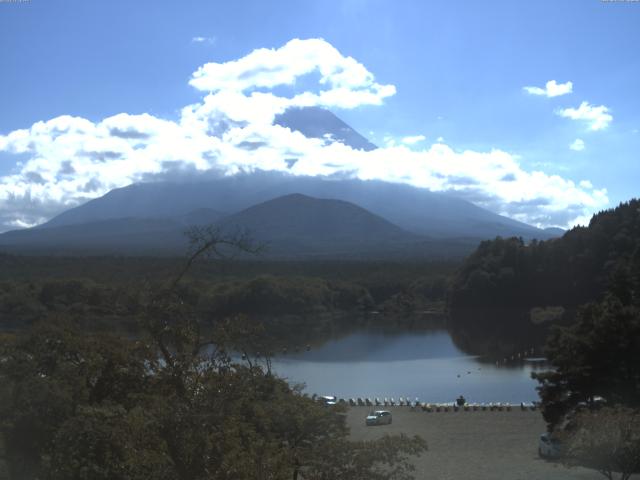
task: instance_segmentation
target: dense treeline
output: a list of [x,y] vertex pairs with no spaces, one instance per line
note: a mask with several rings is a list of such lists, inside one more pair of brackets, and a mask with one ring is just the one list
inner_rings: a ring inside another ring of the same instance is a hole
[[35,279],[31,281],[8,281],[0,282],[0,328],[4,330],[14,330],[24,328],[41,319],[53,314],[81,319],[82,324],[89,329],[99,330],[116,328],[128,330],[135,329],[135,318],[139,308],[137,290],[125,284],[119,286],[109,285],[102,285],[90,280],[82,279],[69,279],[43,280]]
[[564,445],[562,461],[570,465],[581,465],[595,469],[611,480],[618,474],[620,479],[626,480],[634,473],[640,473],[640,350],[640,272],[636,246],[633,254],[625,264],[619,259],[608,257],[614,270],[608,282],[608,287],[601,300],[588,303],[579,308],[574,322],[568,326],[553,325],[544,350],[551,367],[548,371],[532,373],[539,382],[539,391],[543,414],[549,429]]
[[249,280],[218,283],[207,291],[204,300],[207,304],[206,308],[213,313],[220,315],[227,315],[239,313],[263,315],[299,314],[310,313],[314,311],[348,310],[370,310],[374,304],[372,297],[364,287],[349,282],[329,282],[320,278],[290,277],[279,277],[263,275]]
[[204,336],[177,295],[166,295],[165,299],[146,303],[144,316],[148,322],[145,334],[135,341],[108,334],[87,334],[68,322],[49,319],[17,335],[3,335],[0,342],[0,476],[16,480],[47,479],[110,480],[185,479],[325,479],[410,479],[413,468],[407,458],[426,450],[426,443],[418,437],[388,436],[373,442],[350,442],[342,410],[317,403],[272,374],[258,357],[234,364],[225,352],[256,332],[242,329],[242,322],[232,322],[229,330],[220,329],[210,336]]
[[[460,264],[456,261],[430,261],[426,260],[400,261],[307,260],[299,261],[284,260],[272,261],[255,256],[249,259],[217,258],[213,261],[200,260],[189,271],[190,278],[212,281],[228,279],[248,279],[260,275],[317,277],[332,280],[354,281],[368,288],[374,295],[378,291],[383,295],[387,292],[410,283],[424,277],[449,276]],[[184,257],[57,256],[28,256],[3,254],[0,249],[0,281],[13,280],[84,278],[107,284],[158,278],[162,279],[172,275],[183,265]]]
[[601,406],[596,399],[604,399],[607,405],[640,408],[640,278],[627,286],[628,297],[622,299],[612,292],[608,292],[604,300],[581,307],[575,323],[567,327],[555,327],[551,331],[544,351],[554,369],[533,375],[540,383],[539,391],[543,406],[543,414],[551,429],[560,424],[579,406]]
[[[218,263],[202,261],[194,264],[179,287],[184,301],[203,318],[215,318],[244,314],[264,324],[267,332],[280,347],[321,342],[329,337],[371,323],[393,326],[406,323],[413,312],[427,310],[442,312],[448,274],[454,269],[453,264],[443,264],[375,263],[353,262],[326,264],[318,262],[299,263],[247,261],[236,262],[237,268],[227,259]],[[0,330],[19,330],[51,314],[72,318],[83,328],[94,331],[118,331],[136,336],[139,332],[140,301],[144,291],[167,282],[184,261],[177,259],[156,259],[56,258],[3,256],[0,261],[6,269],[0,270]],[[425,324],[443,323],[442,314],[418,319]],[[375,316],[367,314],[376,311],[388,314]]]
[[636,275],[640,266],[640,200],[631,200],[614,209],[602,212],[593,217],[588,227],[575,227],[561,238],[540,242],[534,241],[528,244],[519,238],[502,239],[482,242],[478,248],[465,262],[453,278],[448,299],[448,306],[451,327],[457,334],[458,341],[482,352],[507,353],[543,342],[551,323],[571,323],[579,305],[601,298],[606,290],[624,284],[630,276]]
[[[185,281],[185,273],[197,257],[221,244],[251,252],[251,246],[211,231],[199,241],[177,274],[155,285],[142,283],[127,297],[128,291],[59,280],[12,291],[35,297],[45,310],[32,328],[0,337],[0,475],[17,480],[38,478],[90,480],[203,479],[237,480],[248,479],[384,479],[407,480],[413,477],[409,457],[424,452],[427,444],[419,437],[387,436],[375,442],[350,442],[342,407],[329,407],[306,397],[271,372],[267,349],[271,347],[263,325],[243,315],[225,316],[228,303],[203,315],[197,288]],[[87,314],[70,315],[72,309],[89,306],[104,306],[107,291],[115,297],[134,298],[132,314],[141,326],[137,336],[129,338],[108,333],[89,333],[71,320]],[[296,286],[267,278],[234,287],[243,303],[248,301],[245,293],[258,302],[264,293],[271,299],[290,288],[311,303],[326,299],[322,283]],[[242,360],[234,361],[229,352],[243,352]],[[291,307],[283,300],[275,309]]]

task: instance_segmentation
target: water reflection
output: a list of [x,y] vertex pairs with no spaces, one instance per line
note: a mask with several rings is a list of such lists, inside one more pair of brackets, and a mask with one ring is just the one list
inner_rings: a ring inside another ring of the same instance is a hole
[[499,367],[492,362],[483,362],[479,357],[467,355],[456,347],[446,330],[432,330],[423,332],[394,333],[371,331],[354,333],[339,339],[330,341],[313,350],[274,357],[272,367],[281,376],[292,382],[304,382],[309,393],[335,395],[339,397],[418,397],[421,401],[434,402],[451,402],[461,393],[470,402],[511,402],[532,401],[537,399],[536,384],[530,377],[531,372],[547,366],[541,361],[523,361]]

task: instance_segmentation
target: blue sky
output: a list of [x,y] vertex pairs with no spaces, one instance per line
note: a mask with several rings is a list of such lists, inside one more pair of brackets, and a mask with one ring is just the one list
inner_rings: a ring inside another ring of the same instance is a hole
[[[233,1],[123,1],[35,0],[0,4],[0,110],[0,230],[35,224],[69,207],[152,173],[157,174],[178,157],[155,164],[147,157],[167,146],[156,142],[143,158],[118,150],[123,162],[106,171],[111,157],[90,152],[95,168],[79,163],[62,168],[61,151],[75,162],[74,152],[87,152],[87,144],[107,146],[105,137],[68,137],[79,144],[55,150],[51,132],[60,126],[46,126],[47,141],[34,125],[67,115],[97,124],[122,113],[116,121],[152,129],[155,135],[181,135],[172,123],[184,124],[184,106],[205,105],[204,96],[218,91],[213,79],[201,90],[190,83],[196,70],[208,63],[226,66],[258,49],[280,49],[293,39],[323,39],[327,46],[314,44],[324,63],[333,49],[354,60],[374,76],[375,86],[349,83],[352,92],[390,85],[396,94],[378,94],[374,100],[351,103],[343,99],[324,105],[385,149],[374,158],[347,159],[348,151],[327,150],[322,153],[344,159],[344,170],[357,170],[362,178],[385,178],[397,161],[403,176],[388,179],[456,193],[488,208],[540,226],[583,223],[591,213],[638,195],[640,136],[640,54],[640,3],[587,0],[519,2],[509,1]],[[277,145],[257,159],[219,160],[227,167],[280,168],[274,158],[284,142],[279,132],[256,129],[228,133],[236,141],[240,134],[267,137]],[[245,91],[270,91],[287,99],[304,92],[320,92],[327,84],[318,84],[320,66],[273,87],[252,86]],[[528,194],[518,197],[510,189],[492,196],[490,192],[501,190],[484,171],[497,163],[531,187]],[[332,173],[312,162],[321,155],[314,145],[295,144],[310,160],[304,174]],[[544,88],[552,80],[561,86],[571,82],[570,92],[555,96],[528,93],[524,87]],[[184,158],[198,171],[213,166],[196,158]],[[470,173],[466,188],[458,188],[466,161]],[[217,105],[215,115],[229,115],[229,104]],[[216,143],[216,156],[235,154]],[[403,144],[402,138],[414,136],[419,141]],[[47,164],[68,175],[49,173]],[[574,201],[562,196],[562,191],[573,192]],[[205,146],[182,145],[202,152]],[[433,183],[443,175],[453,181]],[[434,170],[428,179],[422,169]],[[422,158],[410,153],[424,150]],[[357,162],[369,162],[366,169]]]

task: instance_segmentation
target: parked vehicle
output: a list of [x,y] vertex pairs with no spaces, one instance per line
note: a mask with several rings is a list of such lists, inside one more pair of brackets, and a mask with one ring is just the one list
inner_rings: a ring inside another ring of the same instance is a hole
[[538,453],[540,457],[545,458],[557,458],[561,456],[562,452],[562,445],[559,440],[548,433],[543,433],[545,434],[540,435],[538,449]]
[[323,403],[328,406],[331,406],[336,405],[338,400],[336,396],[321,396],[317,398]]
[[372,411],[366,418],[366,422],[365,422],[367,426],[379,425],[390,424],[392,423],[392,416],[391,412],[382,410]]

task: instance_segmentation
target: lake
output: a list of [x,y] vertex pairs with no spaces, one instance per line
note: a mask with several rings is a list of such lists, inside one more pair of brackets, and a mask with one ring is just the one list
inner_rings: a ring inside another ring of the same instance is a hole
[[484,362],[478,357],[468,355],[457,348],[446,330],[433,330],[407,333],[358,332],[330,341],[312,350],[273,357],[272,368],[277,374],[291,382],[305,383],[308,394],[335,395],[341,398],[362,397],[407,397],[426,402],[452,402],[459,395],[464,395],[468,402],[504,402],[517,403],[537,400],[536,382],[531,379],[531,371],[543,369],[546,365],[537,359],[530,359],[505,366],[497,366],[493,363]]

